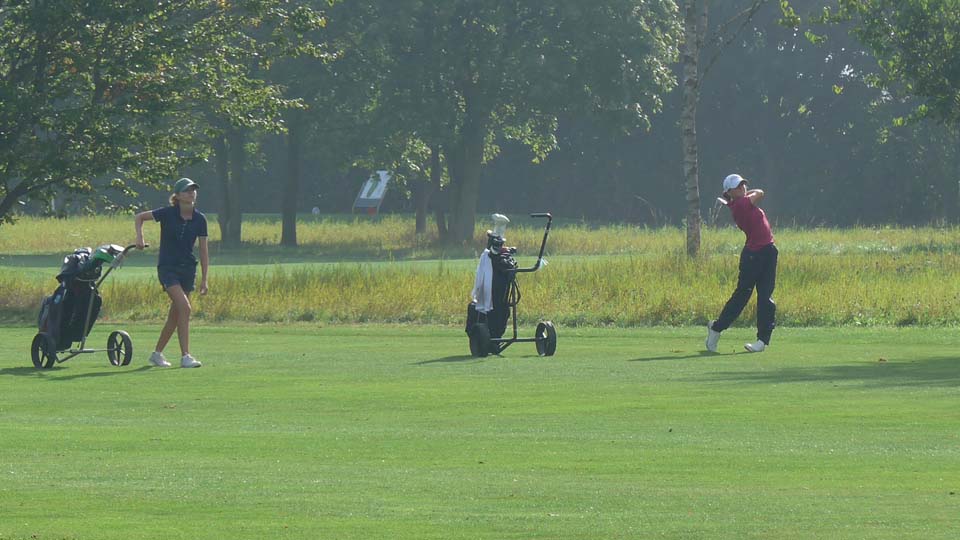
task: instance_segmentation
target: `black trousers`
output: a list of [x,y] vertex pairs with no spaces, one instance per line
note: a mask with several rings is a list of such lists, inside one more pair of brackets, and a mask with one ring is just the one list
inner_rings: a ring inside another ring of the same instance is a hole
[[775,287],[778,255],[778,251],[773,243],[756,252],[744,248],[740,256],[738,281],[736,289],[725,305],[719,317],[712,325],[713,330],[721,332],[727,329],[741,313],[748,302],[755,287],[757,291],[757,338],[768,345],[775,325],[776,306],[772,298]]

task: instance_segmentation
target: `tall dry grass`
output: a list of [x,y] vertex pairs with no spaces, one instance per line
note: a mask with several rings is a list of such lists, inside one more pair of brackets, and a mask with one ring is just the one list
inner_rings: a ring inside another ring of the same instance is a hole
[[[578,224],[558,225],[548,244],[548,265],[537,273],[519,276],[523,296],[519,311],[523,325],[544,317],[564,325],[699,325],[716,316],[735,284],[742,234],[731,227],[705,230],[703,255],[691,260],[683,254],[684,231],[668,228],[650,230],[626,226],[591,227]],[[801,326],[844,325],[955,325],[960,323],[960,231],[954,228],[863,228],[844,230],[825,229],[777,231],[780,260],[776,298],[779,324]],[[210,296],[194,298],[196,318],[209,321],[407,322],[452,324],[461,323],[473,279],[472,264],[439,260],[412,265],[385,262],[350,262],[310,265],[305,255],[297,266],[275,265],[230,270],[217,268],[215,255]],[[390,217],[378,222],[321,219],[300,224],[299,235],[306,248],[363,254],[389,261],[395,252],[415,253],[417,243],[410,218]],[[2,226],[0,253],[68,251],[77,245],[113,241],[127,229],[132,232],[132,220],[113,218],[81,218],[66,221],[27,219],[12,227]],[[157,320],[166,315],[167,303],[154,278],[109,279],[104,289],[104,316],[121,319]],[[55,285],[14,271],[0,274],[0,315],[8,321],[32,321],[41,298]],[[277,241],[279,223],[262,220],[245,224],[245,251],[253,257]],[[528,256],[538,248],[543,229],[522,225],[508,230],[508,240]],[[752,324],[754,307],[749,305],[741,324]],[[483,226],[477,228],[477,246],[482,245]]]

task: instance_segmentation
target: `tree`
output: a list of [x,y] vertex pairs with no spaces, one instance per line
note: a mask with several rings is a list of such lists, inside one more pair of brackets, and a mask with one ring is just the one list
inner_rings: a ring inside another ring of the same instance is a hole
[[[245,3],[239,7],[226,10],[216,19],[205,20],[196,25],[208,43],[192,64],[200,82],[190,94],[197,120],[198,130],[206,133],[215,157],[215,167],[220,186],[221,202],[218,217],[222,243],[227,246],[238,246],[241,242],[243,206],[242,191],[249,160],[248,148],[256,145],[256,134],[279,133],[293,129],[293,137],[298,137],[302,126],[296,111],[304,106],[298,96],[285,96],[281,85],[268,79],[272,65],[283,60],[322,55],[322,48],[306,37],[324,26],[323,13],[307,5],[269,0]],[[289,172],[293,181],[298,181],[299,170],[292,155]],[[295,197],[295,187],[287,183],[284,189],[287,206],[291,195]],[[291,152],[295,155],[299,148],[294,142]]]
[[326,172],[347,170],[360,163],[367,164],[373,148],[381,148],[389,131],[375,125],[376,98],[381,75],[378,71],[380,50],[364,47],[363,35],[367,30],[367,8],[365,3],[316,0],[309,3],[318,23],[313,30],[301,36],[301,49],[288,52],[270,66],[267,79],[279,85],[287,98],[296,100],[302,106],[289,109],[285,115],[286,134],[282,143],[285,148],[283,181],[281,245],[296,246],[296,211],[300,201],[301,168],[307,154],[314,167],[320,163]]
[[[877,58],[879,69],[870,80],[874,85],[902,95],[919,99],[920,103],[910,117],[897,120],[901,124],[907,121],[931,118],[950,127],[955,138],[960,132],[960,0],[838,0],[838,10],[834,13],[827,12],[820,20],[836,20],[853,19],[855,23],[854,34],[866,45]],[[954,148],[955,176],[960,175],[960,151]],[[960,204],[960,192],[956,192],[949,207],[957,208]],[[955,179],[950,183],[954,188],[957,184]]]
[[[763,202],[773,220],[804,225],[924,224],[957,217],[957,143],[943,127],[933,122],[905,122],[896,118],[907,116],[918,101],[895,98],[864,83],[864,74],[876,69],[877,61],[850,33],[852,23],[816,27],[809,30],[824,34],[811,42],[803,30],[777,23],[784,14],[770,6],[760,10],[719,56],[715,40],[705,38],[701,66],[716,60],[703,81],[697,111],[698,156],[704,181],[703,220],[729,224],[728,212],[712,202],[723,174],[739,171],[773,194]],[[558,148],[541,164],[531,164],[531,153],[517,143],[505,143],[499,156],[484,168],[480,208],[499,208],[508,214],[525,211],[533,199],[561,215],[603,220],[612,219],[655,226],[670,222],[681,226],[688,207],[678,191],[682,91],[665,97],[663,112],[653,118],[650,132],[611,138],[586,115],[561,115],[557,134]],[[711,27],[734,17],[747,5],[715,2],[710,5]],[[817,12],[836,0],[812,0],[791,3],[799,10]],[[496,194],[510,192],[510,200],[495,200]]]
[[[0,9],[0,198],[0,218],[5,221],[12,219],[11,210],[19,199],[49,199],[58,188],[86,193],[93,190],[93,179],[109,174],[129,178],[140,178],[169,174],[172,163],[185,157],[172,142],[180,135],[178,124],[157,122],[159,112],[173,109],[185,79],[169,60],[183,54],[185,48],[164,25],[177,14],[176,6],[144,2],[129,4],[90,4],[82,2],[52,1],[44,2],[9,2]],[[117,177],[110,185],[123,190],[124,184]]]
[[[382,105],[391,109],[407,111],[406,121],[413,135],[421,135],[426,147],[441,148],[450,178],[448,198],[450,204],[449,241],[459,244],[473,239],[482,165],[497,153],[499,140],[516,140],[531,148],[536,158],[543,159],[554,147],[558,115],[576,111],[603,117],[611,130],[629,130],[649,127],[649,116],[660,109],[663,95],[675,82],[667,65],[675,58],[679,32],[675,4],[669,0],[603,0],[592,2],[570,0],[548,3],[493,0],[460,0],[438,3],[415,0],[383,0],[369,4],[374,12],[367,38],[380,40],[388,62]],[[412,109],[399,105],[413,101],[423,105]]]
[[917,111],[918,117],[931,117],[943,122],[957,125],[960,121],[960,0],[839,0],[838,9],[833,15],[834,19],[853,18],[856,25],[853,33],[869,48],[878,60],[879,70],[874,80],[876,84],[923,100]]
[[251,26],[282,12],[273,0],[249,1],[236,6],[226,1],[176,0],[170,2],[134,1],[83,2],[76,0],[6,1],[0,8],[0,220],[12,220],[11,210],[20,199],[46,200],[63,190],[91,196],[104,185],[127,195],[136,183],[158,186],[167,181],[185,164],[202,159],[209,150],[195,105],[200,100],[235,126],[277,124],[277,112],[285,105],[274,90],[243,72],[234,53],[241,49],[222,46],[244,25]]

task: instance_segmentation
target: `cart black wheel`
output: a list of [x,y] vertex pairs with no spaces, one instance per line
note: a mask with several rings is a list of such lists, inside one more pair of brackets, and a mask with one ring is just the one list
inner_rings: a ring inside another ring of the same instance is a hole
[[31,347],[31,357],[34,367],[40,369],[48,369],[54,366],[57,361],[56,343],[51,335],[43,332],[37,334],[33,340]]
[[552,322],[548,321],[543,321],[538,324],[536,331],[536,343],[537,351],[540,356],[553,356],[556,350],[557,340],[556,330]]
[[129,335],[123,331],[114,331],[109,335],[107,343],[107,352],[110,363],[115,366],[125,366],[130,363],[133,353],[132,341]]
[[485,357],[489,354],[491,346],[489,327],[484,323],[477,323],[472,327],[469,340],[471,354],[475,357]]

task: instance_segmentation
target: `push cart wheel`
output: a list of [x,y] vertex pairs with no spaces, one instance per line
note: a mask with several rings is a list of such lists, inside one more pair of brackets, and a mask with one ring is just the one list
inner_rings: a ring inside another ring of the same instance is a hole
[[114,331],[109,335],[107,343],[107,352],[110,363],[115,366],[125,366],[129,364],[131,360],[133,352],[132,341],[129,335],[123,331]]
[[538,324],[536,331],[536,343],[537,351],[540,356],[553,356],[556,350],[557,340],[556,330],[552,322],[548,321],[543,321]]
[[471,355],[475,357],[486,357],[490,351],[490,334],[489,327],[484,323],[477,323],[472,328],[469,339]]
[[38,369],[50,369],[57,361],[56,343],[51,335],[43,332],[37,334],[33,340],[31,347],[31,358],[34,366]]

